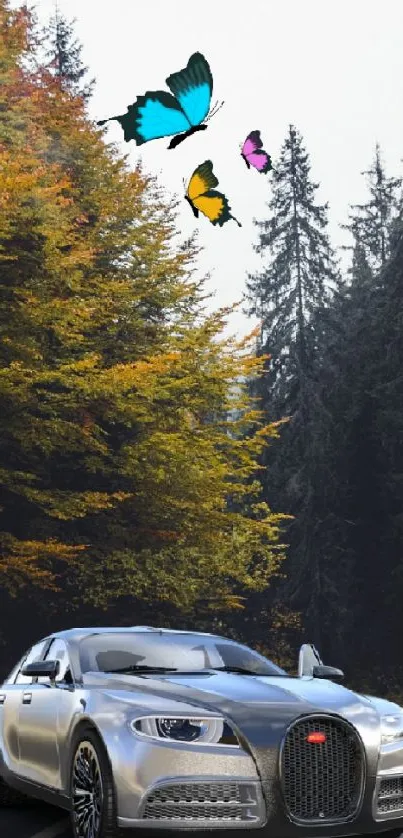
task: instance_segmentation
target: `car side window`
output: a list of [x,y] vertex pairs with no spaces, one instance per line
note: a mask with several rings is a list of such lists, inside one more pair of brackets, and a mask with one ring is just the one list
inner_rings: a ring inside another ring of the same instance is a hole
[[26,676],[22,675],[21,671],[24,667],[24,666],[34,662],[40,659],[48,640],[46,639],[35,645],[31,649],[28,654],[24,659],[21,664],[20,670],[15,681],[15,684],[32,684],[34,679],[30,676]]
[[[71,667],[66,644],[65,641],[59,638],[54,638],[45,656],[45,660],[59,660],[59,672],[55,679],[56,683],[65,682],[72,683]],[[45,683],[49,684],[49,677],[38,677],[38,683]]]

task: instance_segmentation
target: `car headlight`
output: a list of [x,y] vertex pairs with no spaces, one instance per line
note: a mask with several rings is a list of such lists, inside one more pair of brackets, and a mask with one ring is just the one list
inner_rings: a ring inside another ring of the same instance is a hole
[[239,742],[234,732],[223,718],[206,718],[162,717],[150,716],[136,719],[131,722],[131,726],[136,734],[152,739],[188,743],[226,745],[239,747]]
[[403,708],[402,711],[381,716],[381,740],[383,744],[389,743],[401,739],[403,740]]

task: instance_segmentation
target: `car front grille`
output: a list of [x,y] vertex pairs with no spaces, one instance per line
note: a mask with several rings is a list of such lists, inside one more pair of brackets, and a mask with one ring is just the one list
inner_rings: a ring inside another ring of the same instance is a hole
[[[339,822],[351,819],[358,810],[362,797],[364,781],[364,765],[359,737],[352,727],[341,720],[326,716],[310,716],[299,720],[288,730],[283,745],[281,759],[281,772],[283,792],[286,808],[291,819],[297,822]],[[307,741],[308,734],[319,733],[326,735],[326,742],[316,743]]]
[[231,823],[256,821],[260,819],[259,803],[256,788],[253,784],[230,782],[224,783],[212,782],[194,783],[175,783],[165,784],[153,789],[147,796],[142,812],[142,818],[145,820],[222,822]]
[[377,809],[379,813],[384,813],[396,811],[403,809],[403,777],[398,777],[394,778],[385,778],[381,779],[378,791]]

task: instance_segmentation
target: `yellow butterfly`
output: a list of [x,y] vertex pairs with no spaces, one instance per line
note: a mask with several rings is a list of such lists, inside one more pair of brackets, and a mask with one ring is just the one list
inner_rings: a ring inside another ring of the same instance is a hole
[[242,226],[238,220],[231,215],[227,198],[221,193],[213,189],[218,185],[218,181],[213,172],[213,164],[211,160],[208,160],[197,167],[190,179],[185,197],[191,207],[196,218],[198,218],[200,210],[209,220],[212,224],[221,226],[232,218],[240,227]]

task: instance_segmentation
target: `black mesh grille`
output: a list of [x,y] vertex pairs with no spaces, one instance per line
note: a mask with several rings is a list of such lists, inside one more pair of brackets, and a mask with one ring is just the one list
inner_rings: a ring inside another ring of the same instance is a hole
[[255,787],[247,784],[241,785],[235,782],[226,783],[185,783],[166,785],[153,790],[148,796],[142,815],[143,819],[150,820],[222,821],[235,822],[257,820],[259,816],[257,799]]
[[383,813],[403,809],[403,777],[399,777],[395,778],[386,778],[381,780],[378,793],[378,812]]
[[[292,818],[299,821],[341,821],[351,818],[359,807],[363,782],[363,765],[359,740],[353,729],[340,720],[323,717],[310,717],[297,722],[286,735],[282,755],[282,782],[286,806]],[[324,743],[312,743],[307,741],[307,735],[318,732],[323,734],[327,737]]]

